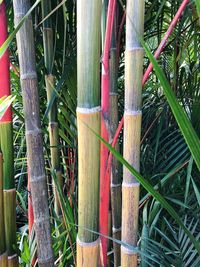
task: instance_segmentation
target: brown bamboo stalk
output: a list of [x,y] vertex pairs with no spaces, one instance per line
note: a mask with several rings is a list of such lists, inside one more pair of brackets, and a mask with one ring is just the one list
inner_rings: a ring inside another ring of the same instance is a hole
[[[32,20],[30,16],[22,26],[17,34],[17,43],[20,67],[20,78],[23,100],[23,107],[25,120],[28,163],[30,174],[30,182],[34,215],[34,224],[36,236],[37,246],[38,263],[40,267],[49,267],[54,266],[54,259],[51,241],[51,235],[49,215],[45,169],[43,150],[43,145],[39,112],[39,106],[38,87],[35,60],[34,41]],[[18,25],[19,21],[25,16],[30,7],[30,0],[14,0],[13,3],[14,7],[15,25]]]
[[[141,101],[143,65],[143,50],[138,39],[143,36],[144,22],[144,0],[127,0],[126,15],[126,41],[125,64],[125,101],[124,124],[124,157],[138,172],[140,168],[140,148],[141,126],[141,120],[142,116],[141,109]],[[121,266],[124,267],[133,266],[133,267],[138,265],[137,260],[137,254],[134,249],[137,248],[138,224],[139,190],[140,186],[135,177],[124,167],[123,172],[122,197],[122,241],[133,247],[132,249],[128,249],[127,247],[121,246]]]

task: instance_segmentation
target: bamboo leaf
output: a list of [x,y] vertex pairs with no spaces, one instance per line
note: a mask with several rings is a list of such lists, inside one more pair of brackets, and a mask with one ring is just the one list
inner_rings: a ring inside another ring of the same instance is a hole
[[16,97],[9,96],[8,97],[4,97],[0,98],[0,119],[2,118],[6,111],[12,103],[15,98]]
[[163,208],[167,210],[168,212],[175,220],[183,230],[195,247],[199,254],[200,256],[200,244],[194,237],[184,224],[179,216],[171,205],[167,202],[165,198],[163,198],[159,192],[155,190],[153,186],[140,174],[123,158],[119,152],[118,152],[100,136],[96,133],[90,128],[93,132],[105,145],[110,151],[117,159],[119,161],[130,171],[141,184],[157,201],[159,201]]
[[200,1],[199,0],[195,0],[197,11],[197,12],[200,18]]
[[157,76],[160,81],[161,85],[163,89],[168,102],[174,115],[177,122],[186,142],[195,161],[199,170],[200,170],[200,141],[189,119],[181,106],[178,101],[174,93],[171,88],[169,83],[163,71],[145,43],[142,39],[141,42],[150,60],[151,61]]

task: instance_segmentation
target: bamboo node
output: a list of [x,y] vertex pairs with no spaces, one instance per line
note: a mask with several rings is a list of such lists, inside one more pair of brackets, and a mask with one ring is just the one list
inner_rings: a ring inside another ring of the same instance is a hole
[[38,183],[38,181],[40,181],[44,179],[46,179],[46,175],[44,173],[43,175],[35,176],[31,176],[30,174],[30,182],[33,183]]
[[18,257],[18,255],[16,254],[12,254],[14,255],[8,256],[8,261]]
[[79,113],[87,114],[100,112],[101,111],[101,107],[100,106],[96,106],[98,107],[88,108],[77,107],[76,112]]
[[143,53],[144,52],[144,48],[140,46],[136,47],[129,47],[131,48],[127,47],[126,48],[126,52],[137,52],[138,51]]
[[142,116],[142,111],[140,110],[133,111],[131,110],[125,110],[124,115],[128,115],[129,117],[129,115],[136,116]]
[[127,188],[134,187],[140,187],[140,183],[136,181],[131,183],[125,182],[122,183],[122,187],[129,187]]
[[49,124],[49,127],[54,126],[58,126],[58,122],[54,122],[52,120]]
[[124,246],[125,245],[121,245],[121,250],[124,254],[133,255],[138,254],[138,250],[137,252],[138,248],[138,247],[129,248]]
[[26,131],[26,135],[36,135],[42,133],[42,130],[38,128],[33,129],[35,130],[28,130]]
[[12,193],[16,192],[16,189],[14,188],[12,189],[4,189],[3,192],[6,193]]
[[42,222],[48,221],[47,222],[49,221],[48,215],[46,216],[41,216],[41,214],[39,218],[35,218],[34,216],[34,223],[36,224],[40,224]]
[[30,73],[22,74],[20,75],[20,79],[23,80],[32,79],[36,79],[37,77],[37,73],[35,72],[28,72]]
[[119,228],[112,227],[112,231],[114,234],[120,232],[121,232],[121,227]]
[[94,247],[100,244],[100,238],[99,238],[96,240],[92,242],[88,243],[81,241],[77,236],[77,243],[82,247]]
[[109,95],[112,96],[118,96],[118,93],[114,92],[110,92]]
[[121,187],[121,183],[117,184],[111,183],[111,188],[114,188]]

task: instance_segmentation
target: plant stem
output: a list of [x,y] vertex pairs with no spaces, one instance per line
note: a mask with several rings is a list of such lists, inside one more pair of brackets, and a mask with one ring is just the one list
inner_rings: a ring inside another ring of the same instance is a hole
[[[115,133],[118,126],[118,107],[117,72],[118,67],[117,50],[116,43],[117,23],[115,18],[115,20],[112,35],[112,40],[110,52],[110,125],[111,139],[113,138]],[[121,240],[121,185],[120,164],[114,157],[112,162],[111,181],[111,198],[112,220],[112,228],[113,238],[116,239]],[[120,266],[121,259],[120,254],[121,254],[120,249],[120,245],[113,241],[114,259],[114,266]],[[119,145],[115,148],[119,151]]]
[[[17,34],[17,43],[20,67],[20,79],[22,91],[24,115],[25,119],[26,135],[27,150],[28,164],[30,172],[30,181],[34,218],[34,222],[37,245],[38,265],[41,267],[50,267],[54,266],[54,259],[51,241],[51,234],[49,213],[47,193],[47,189],[44,158],[43,151],[43,145],[39,112],[39,107],[38,86],[35,62],[35,58],[34,41],[32,20],[30,16],[24,23]],[[30,8],[30,0],[13,0],[15,20],[15,25],[18,25],[19,22],[25,15]]]
[[[140,0],[127,0],[126,17],[126,40],[125,63],[125,101],[124,124],[124,157],[138,172],[140,168],[140,147],[141,125],[142,111],[141,113],[142,91],[143,58],[144,51],[140,44],[138,34],[141,38],[143,36],[144,22],[144,1]],[[134,247],[137,247],[139,200],[139,190],[140,186],[134,176],[128,171],[126,167],[123,167],[122,201],[122,241]],[[121,245],[121,267],[137,266],[137,254],[133,251]]]
[[[112,31],[114,22],[114,18],[116,6],[116,0],[109,0],[106,25],[105,41],[102,62],[101,90],[101,106],[102,110],[101,123],[101,136],[107,141],[109,141],[110,134],[109,117],[109,102],[110,84],[109,61],[110,50],[112,37]],[[103,143],[101,143],[101,147],[100,152],[101,156],[100,163],[100,233],[105,236],[108,236],[108,231],[109,227],[108,227],[110,192],[110,174],[106,172],[108,156],[109,151]],[[107,266],[107,249],[108,243],[107,238],[101,236],[102,256],[103,258],[101,259],[103,267]]]
[[[155,53],[156,56],[154,57],[158,58],[166,45],[167,41],[171,35],[182,14],[182,13],[186,7],[188,2],[188,0],[184,0],[182,4],[178,10],[175,17],[174,18],[170,24],[168,29],[163,38],[160,44]],[[123,116],[120,122],[113,138],[112,145],[114,147],[116,146],[117,140],[122,129],[124,124],[124,118]],[[144,86],[153,68],[150,67],[151,63],[150,64],[145,72],[145,73],[143,76],[142,85]],[[110,152],[109,157],[108,165],[107,170],[108,172],[111,167],[112,159],[112,155]]]
[[[47,94],[48,105],[51,105],[49,112],[49,136],[50,140],[51,160],[51,164],[52,172],[56,172],[56,178],[58,181],[62,189],[63,184],[62,179],[62,174],[60,168],[60,164],[59,141],[59,133],[57,117],[57,103],[55,99],[52,105],[51,101],[55,93],[54,90],[55,78],[52,72],[53,66],[54,49],[53,46],[53,34],[52,21],[50,17],[44,21],[43,26],[43,34],[44,54],[45,66],[47,74],[45,75],[45,79]],[[55,212],[57,216],[61,216],[61,210],[58,198],[58,193],[55,186],[54,179],[52,179],[53,186],[54,190],[54,206]],[[51,0],[42,0],[42,17],[45,18],[51,11]]]
[[87,230],[88,229],[97,232],[99,231],[99,179],[100,143],[90,128],[99,134],[100,134],[100,87],[99,79],[100,67],[100,49],[101,11],[102,5],[101,0],[82,0],[77,2],[77,49],[78,85],[78,100],[77,115],[78,137],[78,181],[79,185],[78,198],[78,204],[79,208],[78,213],[78,226],[79,224],[77,243],[77,266],[98,266],[99,262],[99,256],[100,252],[99,239],[97,235]]

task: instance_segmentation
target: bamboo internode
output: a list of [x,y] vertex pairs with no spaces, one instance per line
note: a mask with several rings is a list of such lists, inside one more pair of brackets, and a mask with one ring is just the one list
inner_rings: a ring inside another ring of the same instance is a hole
[[[92,233],[87,229],[98,231],[98,214],[99,206],[98,208],[99,196],[99,159],[100,145],[98,140],[94,133],[90,129],[97,133],[100,131],[100,107],[95,108],[91,109],[78,108],[77,111],[78,140],[79,167],[79,193],[78,197],[79,201],[78,203],[79,207],[79,224],[80,226],[78,236],[81,241],[86,242],[94,242],[97,238],[96,234]],[[86,229],[82,228],[83,225]],[[88,161],[87,163],[86,158]]]
[[82,242],[77,238],[77,256],[78,254],[77,261],[77,266],[81,266],[85,267],[92,266],[98,266],[99,262],[100,250],[99,251],[100,243],[100,239],[98,239],[90,244]]
[[[142,99],[141,95],[142,87],[143,61],[143,48],[141,47],[139,39],[143,36],[144,20],[144,1],[138,0],[128,0],[126,10],[126,41],[125,64],[125,102],[124,125],[124,157],[138,172],[140,169],[140,148],[141,126],[141,120],[142,116],[141,109],[141,103]],[[137,254],[134,249],[137,247],[138,223],[139,193],[139,184],[133,175],[124,167],[123,170],[122,199],[122,241],[133,247],[133,251],[123,246],[121,248],[121,267],[137,266]]]

